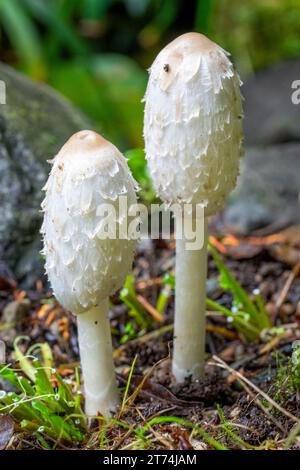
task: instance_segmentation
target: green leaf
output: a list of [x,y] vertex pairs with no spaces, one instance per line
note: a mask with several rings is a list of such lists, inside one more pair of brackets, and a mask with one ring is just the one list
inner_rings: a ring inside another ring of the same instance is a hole
[[166,273],[163,280],[163,284],[168,285],[173,289],[171,290],[175,290],[175,276],[173,274],[169,273]]
[[146,159],[144,150],[140,148],[135,148],[125,152],[125,155],[128,160],[128,164],[132,172],[134,177],[139,184],[141,189],[139,195],[144,202],[151,203],[155,202],[157,199],[156,193],[152,185],[152,182],[149,176],[148,172]]
[[168,302],[170,296],[171,290],[170,286],[167,285],[161,289],[159,295],[157,299],[156,305],[156,309],[158,312],[163,314],[165,312]]
[[83,436],[81,432],[73,426],[65,421],[63,418],[51,412],[51,410],[44,404],[40,401],[37,400],[32,403],[33,408],[37,409],[41,414],[46,424],[53,428],[55,432],[56,436],[71,442],[74,438],[78,440],[83,440]]
[[[143,114],[144,108],[142,101],[146,87],[147,81],[147,73],[132,59],[121,54],[103,54],[91,56],[90,64],[93,75],[98,82],[100,81],[105,84],[107,96],[114,110],[114,116],[109,116],[113,121],[113,126],[118,132],[118,139],[122,138],[121,147],[142,147],[144,144],[142,137]],[[126,141],[129,145],[125,145]]]
[[20,396],[14,393],[10,393],[12,394],[8,394],[0,400],[1,404],[0,410],[0,414],[9,412],[19,421],[23,419],[33,420],[40,421],[40,415],[32,407],[30,402],[25,403],[26,397],[22,401]]
[[210,22],[212,13],[213,5],[213,0],[198,0],[197,3],[196,13],[195,24],[195,30],[201,33],[206,34],[209,32],[210,28]]
[[[250,298],[247,293],[223,263],[216,250],[210,242],[209,244],[210,250],[215,263],[220,273],[220,284],[223,289],[228,291],[232,294],[234,301],[234,305],[232,310],[228,310],[215,303],[214,304],[215,309],[232,318],[234,327],[245,335],[248,340],[258,340],[262,331],[266,329],[270,329],[272,326],[270,319],[264,305],[263,300],[259,292],[255,294],[255,304]],[[212,301],[208,299],[208,305],[212,306]]]
[[39,362],[35,362],[36,368],[36,372],[35,376],[36,386],[36,390],[38,394],[54,394],[54,391],[51,383],[45,371]]
[[129,308],[129,313],[135,320],[138,325],[142,328],[146,330],[151,327],[152,322],[149,317],[143,306],[142,306],[137,298],[137,296],[134,285],[134,278],[132,275],[128,275],[125,282],[124,286],[120,293],[120,298]]
[[74,54],[84,54],[88,51],[82,39],[63,21],[61,19],[58,13],[48,5],[43,2],[39,0],[23,0],[32,15],[47,26],[54,33],[57,38],[59,38],[62,44],[66,45],[69,50]]
[[0,364],[0,377],[1,377],[9,382],[22,392],[26,391],[26,394],[30,395],[34,395],[34,390],[29,381],[24,377],[18,374],[6,365],[4,364]]
[[28,359],[22,352],[18,346],[18,343],[22,340],[28,340],[28,337],[24,336],[20,336],[15,339],[13,346],[14,346],[15,355],[16,359],[19,363],[20,367],[24,373],[25,374],[29,377],[32,382],[35,382],[35,378],[36,370],[35,368]]
[[255,341],[259,339],[260,335],[260,330],[249,322],[245,317],[245,312],[238,312],[233,313],[232,311],[212,300],[207,298],[206,301],[206,305],[210,308],[232,320],[232,325],[236,330],[241,332],[245,336],[248,341]]
[[84,0],[84,2],[82,2],[82,9],[84,17],[83,18],[96,20],[101,18],[105,13],[107,13],[108,8],[111,6],[112,0]]
[[17,53],[21,64],[25,65],[31,75],[37,78],[43,78],[45,70],[42,47],[40,45],[41,43],[38,31],[34,23],[24,8],[24,3],[17,0],[2,0],[0,3],[0,15],[2,19],[1,23]]
[[52,415],[49,420],[51,424],[55,430],[57,434],[57,435],[61,435],[61,439],[65,439],[71,442],[74,440],[82,441],[84,440],[84,436],[80,431],[60,417],[56,415]]
[[252,317],[254,321],[257,321],[257,317],[259,316],[259,313],[253,302],[250,299],[247,293],[237,281],[227,268],[222,262],[215,248],[209,243],[210,250],[215,263],[220,273],[220,283],[221,287],[225,290],[230,290],[239,309],[245,309]]

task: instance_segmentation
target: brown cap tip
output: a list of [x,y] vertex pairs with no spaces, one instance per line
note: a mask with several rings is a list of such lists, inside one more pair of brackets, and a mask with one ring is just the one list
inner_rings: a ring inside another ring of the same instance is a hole
[[210,52],[215,50],[220,47],[204,35],[200,33],[194,32],[190,32],[182,35],[178,37],[166,46],[167,50],[173,49],[177,49],[179,46],[184,49],[187,54],[196,52],[201,53],[205,53]]
[[111,145],[106,139],[99,134],[94,131],[90,130],[82,130],[72,135],[65,144],[64,144],[59,153],[62,158],[68,153],[68,154],[79,151],[83,152],[87,152],[94,151],[101,148]]

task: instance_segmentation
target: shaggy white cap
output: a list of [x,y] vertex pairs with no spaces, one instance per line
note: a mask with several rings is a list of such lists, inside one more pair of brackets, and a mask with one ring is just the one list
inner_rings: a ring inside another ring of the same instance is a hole
[[161,51],[152,65],[145,100],[144,132],[146,153],[151,176],[155,187],[162,200],[167,203],[198,203],[204,207],[206,215],[213,214],[223,207],[228,193],[234,188],[239,171],[239,160],[242,153],[242,101],[240,91],[240,81],[225,51],[200,33],[188,33],[179,37],[168,45]]
[[42,230],[44,242],[44,253],[46,257],[46,271],[55,295],[64,307],[76,314],[88,311],[121,287],[128,272],[131,268],[136,241],[128,239],[99,239],[99,233],[104,227],[106,214],[97,216],[97,209],[103,204],[111,204],[116,208],[117,229],[123,224],[128,223],[124,217],[119,216],[119,196],[127,196],[128,207],[137,202],[135,191],[137,187],[128,167],[125,159],[115,146],[93,131],[82,131],[73,135],[62,148],[53,161],[53,166],[45,188],[46,196],[42,204],[44,219]]

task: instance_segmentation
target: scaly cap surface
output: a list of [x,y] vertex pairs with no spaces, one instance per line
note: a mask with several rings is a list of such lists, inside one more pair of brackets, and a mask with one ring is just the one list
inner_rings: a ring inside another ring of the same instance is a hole
[[151,67],[145,98],[144,132],[146,155],[151,176],[155,187],[161,199],[167,203],[198,203],[204,207],[206,215],[213,214],[223,207],[228,193],[234,188],[239,171],[239,162],[242,151],[242,100],[240,92],[240,81],[225,51],[206,37],[198,33],[187,33],[177,38],[163,49],[158,55]]
[[136,202],[135,190],[137,186],[130,172],[125,159],[115,146],[93,131],[81,131],[70,138],[54,159],[50,175],[45,187],[46,194],[42,206],[44,213],[44,220],[42,228],[46,271],[55,295],[64,307],[76,314],[83,313],[98,304],[121,287],[128,272],[131,268],[136,241],[129,239],[100,239],[99,235],[106,218],[97,211],[102,204],[111,204],[116,210],[116,223],[118,228],[126,222],[118,212],[119,196],[127,196],[128,207]]

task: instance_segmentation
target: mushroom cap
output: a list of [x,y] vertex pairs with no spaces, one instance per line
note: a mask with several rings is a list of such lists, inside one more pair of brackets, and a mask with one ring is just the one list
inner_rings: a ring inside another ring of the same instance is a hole
[[[49,177],[44,189],[46,193],[42,206],[44,213],[44,219],[41,231],[43,235],[46,272],[56,297],[64,307],[77,314],[90,310],[121,287],[128,272],[131,268],[136,241],[132,239],[110,238],[103,239],[100,235],[101,231],[107,231],[107,221],[116,222],[117,229],[125,224],[127,229],[130,218],[126,219],[119,211],[119,196],[127,197],[128,208],[137,202],[135,191],[137,187],[125,159],[115,146],[93,131],[82,131],[73,135],[61,149],[52,162],[53,164]],[[115,209],[115,218],[112,214],[98,212],[102,204],[108,204]]]
[[185,203],[200,204],[205,210],[205,215],[210,215],[223,208],[228,194],[235,186],[239,170],[239,162],[242,151],[242,98],[240,92],[240,82],[226,51],[200,33],[188,33],[179,37],[165,47],[157,56],[150,69],[150,75],[145,96],[144,132],[146,155],[151,176],[158,194],[165,203]]

